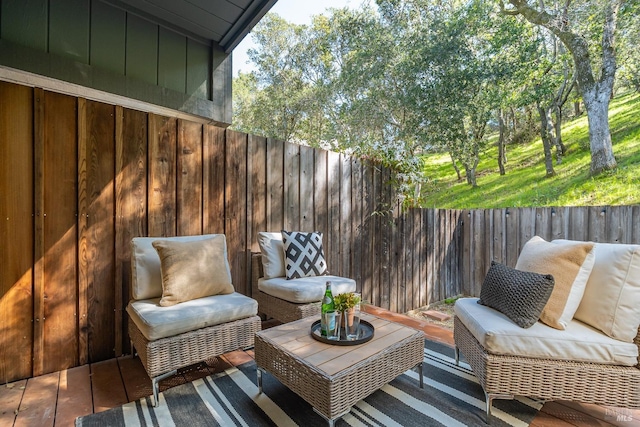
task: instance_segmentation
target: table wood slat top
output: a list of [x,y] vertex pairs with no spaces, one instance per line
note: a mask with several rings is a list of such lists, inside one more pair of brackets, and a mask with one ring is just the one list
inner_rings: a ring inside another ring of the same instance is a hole
[[307,318],[258,332],[259,336],[266,341],[270,341],[279,346],[285,351],[296,357],[302,362],[322,372],[328,376],[333,376],[362,361],[377,354],[402,341],[422,332],[363,312],[360,317],[374,326],[375,330],[374,337],[368,342],[360,345],[350,346],[343,346],[327,344],[316,340],[311,336],[310,331],[312,323],[317,320],[315,317]]

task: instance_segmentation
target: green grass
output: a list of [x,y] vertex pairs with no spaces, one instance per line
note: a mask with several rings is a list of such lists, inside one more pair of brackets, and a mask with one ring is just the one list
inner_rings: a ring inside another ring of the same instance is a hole
[[590,176],[590,159],[588,129],[586,114],[563,125],[562,136],[568,151],[560,164],[555,164],[555,149],[554,154],[555,177],[546,178],[542,143],[539,138],[527,144],[511,144],[506,147],[507,152],[506,175],[500,176],[497,161],[497,146],[492,144],[481,154],[477,172],[477,187],[473,188],[464,182],[458,182],[448,154],[433,154],[425,157],[425,173],[429,181],[422,189],[422,206],[427,207],[460,209],[518,207],[628,205],[640,204],[640,94],[628,94],[614,99],[610,106],[609,114],[614,154],[618,164],[618,169],[594,177]]

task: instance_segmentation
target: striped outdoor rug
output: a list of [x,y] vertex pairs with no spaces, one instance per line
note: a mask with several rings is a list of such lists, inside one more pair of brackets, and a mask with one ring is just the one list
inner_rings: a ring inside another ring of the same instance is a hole
[[[327,426],[327,421],[317,414],[308,404],[270,375],[263,375],[264,394],[259,395],[256,383],[256,365],[252,362],[214,375],[172,388],[160,394],[160,405],[154,409],[149,398],[144,398],[107,411],[78,418],[75,423],[77,427],[94,426],[227,426]],[[349,414],[336,422],[336,426],[485,426],[485,408],[484,394],[468,365],[455,366],[452,348],[426,340],[424,364],[425,388],[420,390],[418,375],[415,371],[408,371],[354,406]],[[522,397],[517,400],[494,400],[492,426],[528,426],[543,404]]]

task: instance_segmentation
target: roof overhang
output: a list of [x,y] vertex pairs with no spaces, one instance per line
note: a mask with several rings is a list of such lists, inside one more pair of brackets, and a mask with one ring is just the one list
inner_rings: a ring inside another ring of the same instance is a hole
[[193,38],[199,39],[204,42],[213,42],[228,54],[232,51],[271,8],[278,0],[103,0],[127,11]]

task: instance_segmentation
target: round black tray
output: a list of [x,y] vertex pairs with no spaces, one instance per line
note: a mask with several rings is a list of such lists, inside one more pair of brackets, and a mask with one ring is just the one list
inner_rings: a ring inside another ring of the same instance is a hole
[[360,326],[357,339],[353,340],[346,340],[344,336],[344,329],[342,329],[340,340],[330,340],[321,335],[320,326],[320,320],[315,321],[311,326],[311,336],[315,339],[321,342],[333,345],[348,346],[363,344],[371,340],[374,334],[374,326],[365,320],[360,319]]

